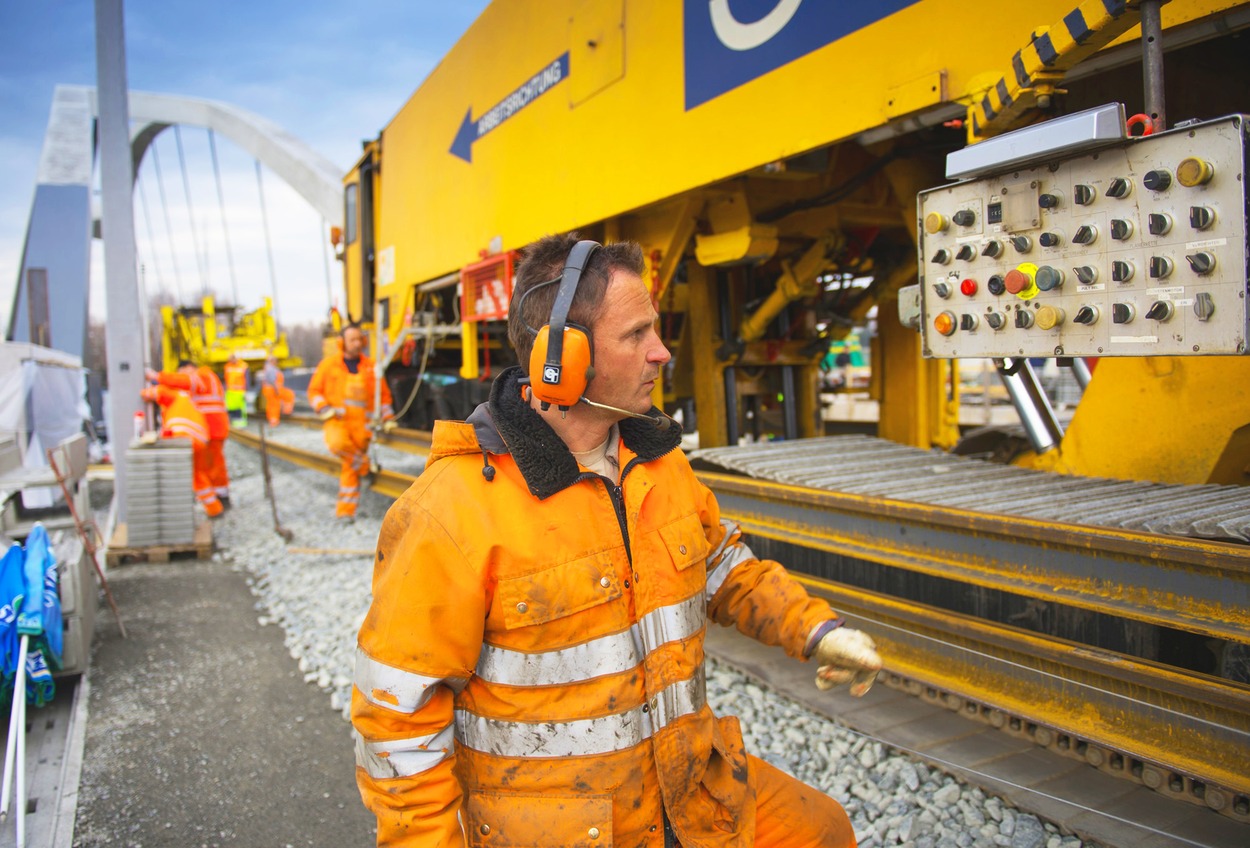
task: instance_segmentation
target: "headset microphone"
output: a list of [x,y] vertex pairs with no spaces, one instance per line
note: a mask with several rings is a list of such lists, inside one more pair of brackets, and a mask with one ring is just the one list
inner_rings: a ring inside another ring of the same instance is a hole
[[659,417],[638,413],[592,401],[582,396],[580,401],[592,407],[614,412],[626,416],[651,422],[658,430],[667,430],[677,422],[662,413]]

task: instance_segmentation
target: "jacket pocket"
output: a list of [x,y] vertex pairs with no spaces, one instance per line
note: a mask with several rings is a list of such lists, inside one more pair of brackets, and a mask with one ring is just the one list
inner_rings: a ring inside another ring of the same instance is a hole
[[556,845],[572,848],[612,848],[612,795],[580,795],[576,796],[540,795],[500,792],[468,792],[463,810],[467,844],[473,848],[549,848]]
[[620,597],[622,591],[609,550],[562,563],[532,574],[500,580],[497,593],[506,629],[511,629],[540,624],[562,618]]
[[709,547],[703,526],[696,514],[692,513],[662,527],[658,531],[663,545],[677,570],[682,571],[697,563],[705,565]]

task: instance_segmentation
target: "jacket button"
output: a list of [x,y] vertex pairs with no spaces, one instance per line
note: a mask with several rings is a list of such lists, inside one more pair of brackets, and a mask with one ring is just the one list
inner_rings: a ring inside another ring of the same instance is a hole
[[610,585],[610,580],[606,576],[601,578],[600,583],[601,587],[608,588]]
[[687,554],[687,547],[684,545],[680,545],[679,548],[679,552],[683,555]]
[[595,827],[591,827],[588,831],[589,838],[594,839],[598,839],[600,835],[599,829]]
[[527,604],[523,602],[519,602],[516,607],[518,612],[523,613],[527,612],[528,608]]
[[488,824],[482,824],[479,829],[482,835],[487,835],[490,833],[491,829]]

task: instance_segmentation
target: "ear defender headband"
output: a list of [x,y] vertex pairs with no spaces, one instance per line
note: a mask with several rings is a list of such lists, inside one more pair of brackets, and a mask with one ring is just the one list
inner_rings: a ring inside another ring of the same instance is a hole
[[[544,410],[554,404],[563,412],[580,400],[594,374],[591,333],[588,328],[567,321],[568,315],[584,270],[600,244],[590,240],[583,240],[576,243],[570,252],[559,281],[559,286],[548,323],[537,330],[528,365],[530,391],[542,404]],[[553,280],[531,288],[522,299],[540,287],[557,282]]]

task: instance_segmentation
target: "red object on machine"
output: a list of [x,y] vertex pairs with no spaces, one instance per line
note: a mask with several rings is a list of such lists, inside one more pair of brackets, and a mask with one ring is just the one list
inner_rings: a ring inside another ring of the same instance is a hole
[[506,251],[464,267],[461,272],[462,295],[461,316],[463,321],[500,320],[506,318],[513,287],[515,251]]

